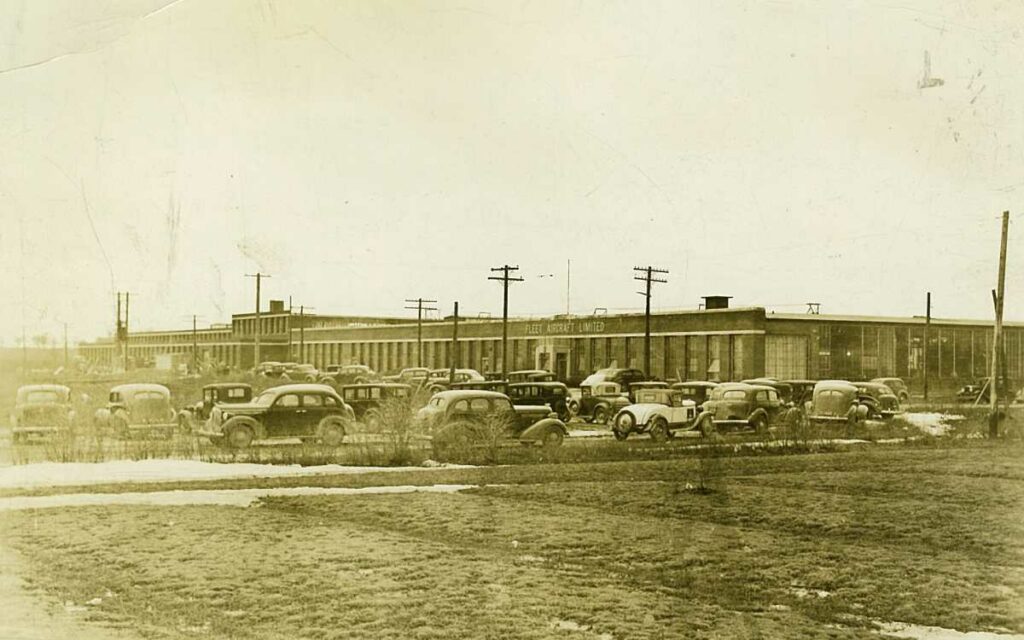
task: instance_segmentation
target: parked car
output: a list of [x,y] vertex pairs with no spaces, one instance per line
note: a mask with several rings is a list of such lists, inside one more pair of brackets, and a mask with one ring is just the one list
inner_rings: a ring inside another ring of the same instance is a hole
[[862,397],[858,388],[848,381],[836,380],[824,380],[816,383],[810,404],[806,411],[808,420],[816,422],[836,421],[852,424],[867,418],[870,411],[869,407],[860,401]]
[[558,418],[564,422],[568,420],[570,416],[568,405],[569,392],[566,384],[551,381],[547,382],[532,381],[509,384],[507,394],[516,405],[545,405],[557,414]]
[[417,414],[416,419],[418,424],[432,433],[435,447],[442,450],[456,443],[470,444],[477,440],[474,436],[479,429],[494,428],[500,429],[502,438],[514,439],[524,444],[541,444],[545,446],[558,446],[569,433],[565,425],[548,407],[514,405],[510,397],[497,392],[477,390],[451,390],[437,393]]
[[408,406],[411,400],[412,390],[411,385],[396,383],[367,383],[342,386],[340,390],[341,397],[354,411],[355,419],[361,422],[373,430],[379,428],[381,423],[382,407],[385,403],[392,402]]
[[805,407],[807,402],[812,401],[813,391],[814,387],[817,381],[804,379],[796,379],[783,381],[791,387],[791,400],[795,407]]
[[310,364],[287,363],[284,371],[281,375],[281,379],[289,381],[293,381],[315,383],[319,381],[321,377],[320,371]]
[[687,381],[671,384],[671,389],[680,391],[684,399],[693,401],[699,409],[709,397],[711,391],[719,385],[719,383],[707,381]]
[[431,371],[430,375],[423,385],[431,394],[450,389],[449,388],[451,382],[485,382],[485,378],[478,372],[472,369],[456,369],[452,379],[450,369],[437,369]]
[[581,418],[585,421],[597,424],[608,424],[619,410],[629,405],[630,401],[618,383],[610,382],[601,382],[591,385],[581,385],[579,399],[572,399],[569,403],[570,414]]
[[638,391],[652,389],[669,389],[670,387],[669,383],[664,381],[637,381],[629,384],[626,388],[627,396],[631,402],[636,402],[636,392]]
[[11,417],[12,439],[15,444],[27,440],[34,436],[55,436],[73,434],[75,418],[75,412],[72,406],[70,389],[66,386],[56,384],[23,385],[17,389],[14,409]]
[[204,386],[202,390],[202,400],[187,406],[178,412],[178,423],[182,430],[190,432],[194,425],[203,422],[209,418],[213,407],[218,403],[231,404],[247,403],[252,399],[253,391],[252,386],[246,383],[228,382],[226,383],[213,383]]
[[793,403],[792,390],[790,383],[782,382],[774,378],[765,377],[743,380],[743,383],[754,385],[768,386],[776,389],[780,397],[784,404]]
[[[352,364],[346,365],[330,364],[320,374],[320,382],[326,384],[342,385],[363,384],[367,384],[375,381],[380,378],[372,368],[366,365],[360,364]],[[408,381],[402,380],[403,384]],[[391,380],[384,380],[390,382]],[[392,381],[398,382],[399,380]]]
[[355,419],[355,412],[330,385],[297,383],[282,385],[265,390],[248,403],[233,405],[216,405],[211,412],[210,418],[197,434],[208,438],[215,444],[237,449],[247,448],[255,440],[282,438],[317,441],[329,446],[340,446]]
[[385,376],[381,380],[385,382],[394,382],[408,384],[416,388],[422,385],[429,377],[431,370],[424,367],[403,368],[398,374]]
[[860,402],[868,407],[869,413],[868,418],[888,418],[900,412],[899,399],[888,386],[880,383],[872,382],[852,382],[858,389]]
[[[965,385],[958,390],[956,398],[958,402],[968,403],[986,403],[990,401],[990,377],[981,377]],[[1010,381],[999,384],[998,394],[998,398],[1005,399],[1012,398],[1017,395],[1012,389],[1016,389],[1016,384]]]
[[121,438],[128,438],[138,435],[160,435],[169,438],[178,426],[177,413],[172,407],[170,390],[163,385],[147,383],[118,385],[111,389],[107,405],[94,413],[94,421],[97,426]]
[[889,387],[896,396],[901,404],[905,403],[909,398],[909,390],[907,385],[901,378],[895,377],[881,377],[870,380],[871,382],[884,384]]
[[449,385],[449,388],[453,390],[459,389],[470,390],[485,390],[508,394],[509,383],[505,380],[486,380],[476,380],[457,382]]
[[286,371],[286,363],[284,363],[273,361],[266,361],[258,364],[253,371],[255,375],[277,378],[281,376]]
[[630,385],[636,382],[646,381],[647,377],[643,372],[637,369],[621,368],[606,368],[597,371],[586,378],[581,382],[580,386],[591,386],[603,382],[613,382],[618,384],[624,389],[628,390]]
[[751,429],[761,434],[767,433],[771,425],[787,420],[794,421],[799,419],[799,409],[787,407],[774,387],[741,383],[724,383],[715,388],[698,418],[698,426],[705,436],[717,431],[732,429]]
[[509,372],[507,377],[510,383],[529,382],[548,382],[555,381],[554,373],[544,370],[535,369],[531,370],[520,370]]
[[635,392],[636,402],[619,410],[614,419],[612,430],[616,439],[624,440],[633,432],[639,433],[648,432],[653,440],[660,442],[668,438],[674,437],[676,431],[693,429],[697,423],[698,408],[695,402],[686,398],[682,390],[676,389],[654,388],[650,389],[640,389]]

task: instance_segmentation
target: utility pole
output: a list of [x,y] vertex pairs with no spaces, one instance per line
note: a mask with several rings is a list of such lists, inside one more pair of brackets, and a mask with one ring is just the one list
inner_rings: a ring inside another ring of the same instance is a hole
[[923,366],[924,380],[923,386],[924,398],[926,401],[928,398],[929,382],[928,358],[931,312],[931,293],[927,291],[926,300],[926,320],[924,332]]
[[[118,354],[124,347],[123,342],[124,336],[122,324],[121,305],[121,292],[117,291],[116,319],[115,334],[115,343]],[[113,360],[110,365],[113,367],[115,363]]]
[[196,314],[192,314],[192,370],[193,374],[198,373],[198,356],[197,333],[197,318]]
[[69,365],[68,336],[67,331],[67,322],[63,322],[63,332],[64,354],[64,368],[66,372]]
[[636,293],[645,296],[645,326],[644,349],[644,372],[646,376],[650,377],[651,373],[650,356],[650,329],[651,287],[652,283],[666,283],[667,280],[656,278],[653,274],[669,274],[668,270],[660,269],[650,266],[645,267],[634,267],[634,271],[644,274],[642,275],[635,275],[633,279],[645,282],[645,291]]
[[566,289],[566,315],[568,319],[570,312],[570,302],[571,280],[571,260],[567,258],[567,266]]
[[450,365],[449,384],[453,384],[455,380],[455,371],[458,366],[459,362],[458,333],[459,305],[458,301],[454,301],[453,328],[453,333],[450,357]]
[[502,379],[507,379],[507,338],[508,316],[508,290],[510,282],[522,282],[524,278],[511,276],[510,272],[518,271],[519,266],[510,266],[506,264],[500,267],[490,269],[493,272],[502,272],[503,276],[492,276],[487,278],[490,280],[501,281],[503,284],[503,317],[502,340],[502,363],[501,367]]
[[1003,211],[1002,222],[997,288],[993,293],[995,312],[995,318],[990,383],[990,407],[989,438],[996,438],[999,434],[998,398],[1000,369],[999,364],[1002,353],[1000,346],[1004,303],[1005,277],[1005,271],[1009,217],[1009,211]]
[[415,299],[406,299],[405,303],[416,303],[415,307],[406,305],[405,309],[415,309],[418,311],[417,322],[417,367],[422,367],[422,320],[424,311],[437,311],[437,308],[428,306],[424,308],[424,303],[436,304],[437,300],[430,300],[419,298]]
[[125,292],[124,319],[124,369],[126,373],[129,368],[129,292]]
[[258,366],[260,362],[261,310],[260,304],[261,286],[261,282],[262,278],[268,278],[272,276],[258,272],[255,274],[246,274],[246,277],[250,277],[255,278],[256,284],[256,297],[255,318],[254,341],[254,367]]
[[300,305],[299,321],[300,337],[300,351],[298,360],[302,363],[306,363],[305,342],[304,331],[305,333],[305,324],[304,305]]

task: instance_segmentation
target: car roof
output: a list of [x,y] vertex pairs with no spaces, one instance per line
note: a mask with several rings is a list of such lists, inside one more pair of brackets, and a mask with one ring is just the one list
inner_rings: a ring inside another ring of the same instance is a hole
[[499,392],[484,390],[460,389],[438,392],[435,397],[439,396],[449,400],[455,400],[478,397],[509,399],[507,395]]
[[163,385],[152,383],[129,383],[127,384],[117,385],[111,389],[111,393],[116,392],[121,393],[143,391],[152,391],[169,395],[170,393],[169,389]]
[[270,387],[264,391],[272,391],[279,394],[289,393],[318,392],[322,393],[326,392],[336,396],[337,393],[333,387],[325,384],[309,383],[297,383],[293,384],[287,384]]
[[671,386],[674,388],[698,387],[709,388],[713,388],[721,385],[719,383],[708,381],[685,381],[675,383]]
[[216,383],[211,383],[204,386],[203,389],[210,389],[233,388],[252,388],[251,384],[240,382],[218,382]]
[[30,385],[23,385],[18,388],[18,392],[41,391],[51,391],[70,392],[70,388],[64,385],[56,384],[34,384]]
[[342,389],[361,388],[400,388],[411,389],[410,385],[402,383],[390,382],[381,382],[379,383],[369,383],[349,384],[340,386]]
[[856,386],[850,382],[845,380],[820,380],[815,385],[815,390],[822,388],[837,388],[851,389],[855,390]]
[[509,383],[509,387],[518,387],[532,386],[551,387],[555,386],[558,387],[566,387],[564,383],[556,381],[525,381],[523,382]]

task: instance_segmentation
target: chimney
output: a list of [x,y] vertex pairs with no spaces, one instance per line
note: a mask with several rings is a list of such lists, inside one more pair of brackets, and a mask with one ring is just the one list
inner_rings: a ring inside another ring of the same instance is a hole
[[731,296],[724,296],[717,295],[713,296],[702,296],[704,303],[704,310],[728,309]]
[[269,300],[269,313],[284,313],[284,300]]

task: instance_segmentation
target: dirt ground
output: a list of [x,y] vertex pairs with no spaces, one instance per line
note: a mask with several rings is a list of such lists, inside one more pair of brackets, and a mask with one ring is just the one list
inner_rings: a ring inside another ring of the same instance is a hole
[[[35,608],[73,603],[92,630],[128,627],[144,637],[271,638],[712,638],[794,637],[877,638],[880,624],[899,622],[970,631],[1024,634],[1024,465],[1019,447],[976,446],[841,453],[448,470],[424,474],[424,482],[488,485],[451,494],[267,497],[255,506],[96,506],[4,513],[0,523],[0,546],[18,553],[15,571],[24,578]],[[383,473],[332,480],[357,487],[380,481]],[[402,483],[418,483],[416,473],[400,474]],[[306,479],[274,479],[273,483],[294,484]],[[713,491],[695,490],[703,480]]]

